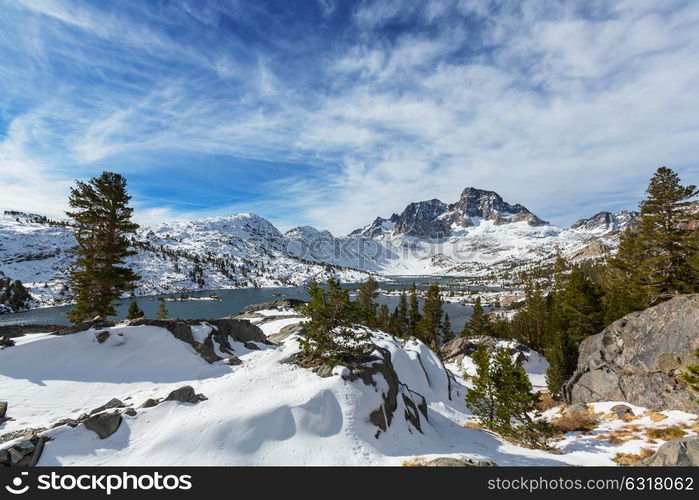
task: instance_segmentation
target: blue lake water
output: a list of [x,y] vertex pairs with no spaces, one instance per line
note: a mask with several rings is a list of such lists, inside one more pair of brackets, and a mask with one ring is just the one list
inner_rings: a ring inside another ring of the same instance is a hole
[[[257,288],[206,290],[186,293],[190,297],[206,297],[214,293],[220,297],[220,301],[206,300],[166,301],[169,317],[191,319],[224,317],[238,314],[245,306],[283,298],[308,299],[306,287],[285,287],[283,288]],[[0,325],[43,324],[70,324],[65,315],[73,306],[47,307],[19,313],[0,315]],[[437,282],[445,284],[454,278],[394,277],[392,282],[380,283],[381,288],[387,290],[399,290],[407,288],[413,281],[421,289],[425,289],[430,282]],[[459,332],[472,313],[472,307],[459,304],[446,303],[443,307],[448,314],[455,332]],[[167,295],[147,296],[135,298],[140,308],[144,310],[146,317],[154,317],[159,307],[159,298],[178,297],[180,293]],[[380,295],[376,301],[380,304],[386,304],[391,311],[399,304],[399,296]],[[117,314],[116,319],[124,319],[131,299],[124,299],[116,305]],[[346,283],[342,285],[354,291],[360,284],[356,283]]]

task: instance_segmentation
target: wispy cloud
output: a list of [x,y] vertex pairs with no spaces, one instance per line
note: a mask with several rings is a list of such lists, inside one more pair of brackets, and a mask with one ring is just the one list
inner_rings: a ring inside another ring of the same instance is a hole
[[633,208],[654,168],[665,163],[678,170],[686,181],[696,181],[699,146],[699,7],[695,2],[516,2],[462,1],[416,2],[387,1],[294,3],[200,2],[98,4],[91,2],[25,0],[0,4],[0,206],[55,213],[62,211],[70,180],[111,168],[128,175],[143,222],[253,210],[283,227],[306,223],[345,233],[377,216],[401,210],[407,202],[436,197],[452,202],[467,184],[496,190],[509,200],[523,203],[544,218],[563,224],[602,209]]

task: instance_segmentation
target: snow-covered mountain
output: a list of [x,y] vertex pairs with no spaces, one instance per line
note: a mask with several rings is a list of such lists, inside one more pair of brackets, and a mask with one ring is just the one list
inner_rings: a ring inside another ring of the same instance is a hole
[[589,218],[577,220],[571,227],[571,229],[590,233],[605,234],[616,231],[622,231],[637,220],[640,212],[623,210],[615,213],[604,211],[600,212]]
[[[154,227],[142,227],[132,242],[138,253],[127,261],[141,277],[136,294],[142,295],[207,289],[261,286],[289,286],[305,284],[312,279],[324,279],[335,274],[345,281],[357,281],[366,279],[366,272],[336,267],[331,264],[314,262],[293,255],[286,251],[287,239],[267,220],[252,214],[240,214],[229,217],[220,217],[184,222],[165,223]],[[29,289],[37,304],[57,304],[67,301],[67,272],[73,261],[74,238],[69,227],[39,216],[14,212],[7,212],[0,216],[0,278],[19,280]]]
[[496,192],[467,187],[457,202],[448,204],[436,199],[409,204],[403,212],[386,219],[378,217],[371,223],[350,233],[349,237],[372,240],[385,249],[381,254],[382,259],[374,259],[376,266],[371,269],[390,274],[421,274],[466,275],[481,274],[522,264],[526,265],[548,259],[560,254],[573,259],[600,258],[616,248],[618,238],[617,233],[625,228],[638,216],[637,212],[624,211],[613,214],[605,212],[577,222],[573,227],[566,229],[552,225],[538,217],[521,204],[508,204]]
[[[573,260],[600,258],[617,248],[618,233],[638,218],[636,212],[600,213],[588,219],[583,219],[566,229],[549,224],[520,204],[508,204],[497,193],[468,187],[456,203],[447,204],[435,199],[409,204],[402,212],[387,219],[377,217],[372,223],[345,236],[337,237],[326,231],[307,226],[297,227],[283,234],[267,220],[251,213],[182,222],[171,222],[140,229],[132,242],[138,253],[128,261],[141,276],[137,293],[143,295],[204,289],[302,285],[315,278],[324,279],[335,273],[344,281],[365,280],[368,272],[389,275],[436,275],[479,276],[546,261],[560,254]],[[5,212],[0,218],[0,278],[22,281],[39,304],[63,303],[67,300],[66,272],[73,261],[72,250],[74,241],[70,228],[63,223],[32,214]]]
[[477,225],[481,220],[490,221],[497,225],[519,222],[523,221],[532,226],[537,226],[549,224],[532,213],[525,207],[519,204],[511,205],[504,201],[496,192],[467,187],[462,193],[460,198],[456,203],[448,204],[436,199],[409,204],[401,214],[394,214],[390,219],[377,218],[369,225],[351,232],[349,236],[361,236],[373,238],[388,234],[412,236],[422,238],[442,238],[454,235],[466,228]]

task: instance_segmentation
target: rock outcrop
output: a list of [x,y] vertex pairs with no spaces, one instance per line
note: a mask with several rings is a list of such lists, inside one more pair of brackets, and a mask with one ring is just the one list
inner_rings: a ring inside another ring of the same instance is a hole
[[642,465],[649,466],[699,466],[699,436],[691,436],[666,442],[657,450],[655,454],[642,461]]
[[[269,344],[270,342],[260,328],[246,320],[231,318],[201,320],[193,319],[167,319],[163,320],[155,319],[140,318],[127,323],[131,326],[139,326],[143,325],[160,327],[166,329],[176,338],[190,344],[205,361],[211,363],[225,359],[215,353],[214,342],[218,344],[219,350],[227,354],[233,355],[234,351],[229,340],[243,343],[256,342]],[[203,343],[197,342],[193,337],[191,325],[210,325],[213,329]]]
[[0,450],[0,467],[23,467],[36,465],[43,451],[44,445],[47,440],[46,437],[28,433],[21,441],[6,449]]
[[[479,338],[458,337],[447,342],[441,347],[442,358],[445,363],[451,363],[453,362],[460,363],[464,356],[472,356],[475,352],[477,348],[481,345],[491,354],[496,350],[499,340],[490,336],[477,337]],[[521,364],[533,351],[525,345],[512,341],[508,348],[511,354],[516,356],[517,361]]]
[[624,401],[655,410],[671,409],[698,412],[699,408],[695,395],[681,378],[688,365],[696,363],[694,352],[699,346],[699,294],[680,296],[640,312],[632,313],[612,324],[600,333],[586,339],[581,343],[577,370],[563,388],[564,396],[570,403],[585,403],[599,401]]
[[494,462],[490,461],[476,461],[471,459],[467,459],[448,457],[438,457],[425,463],[424,466],[429,467],[494,467],[498,465]]
[[256,304],[252,304],[245,307],[240,311],[240,315],[248,314],[263,310],[275,309],[280,311],[293,309],[299,305],[300,305],[306,302],[302,300],[293,298],[285,298]]

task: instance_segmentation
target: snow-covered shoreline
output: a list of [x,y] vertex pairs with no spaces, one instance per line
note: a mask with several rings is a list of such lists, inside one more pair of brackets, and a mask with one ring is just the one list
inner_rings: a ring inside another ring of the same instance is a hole
[[[376,437],[377,428],[369,419],[370,412],[381,403],[389,386],[377,379],[377,386],[343,378],[348,372],[336,369],[327,378],[284,361],[299,350],[297,338],[289,328],[303,320],[292,310],[271,309],[253,312],[248,318],[268,335],[290,332],[278,347],[257,342],[230,344],[240,364],[204,361],[194,348],[160,327],[119,325],[62,336],[35,334],[19,338],[16,346],[0,351],[0,384],[3,398],[9,402],[8,416],[14,418],[0,426],[0,435],[27,428],[45,428],[64,418],[76,418],[116,397],[135,412],[124,413],[116,433],[102,440],[84,425],[56,427],[40,433],[49,438],[38,465],[396,465],[440,457],[493,461],[499,465],[617,465],[612,459],[619,453],[637,453],[643,448],[657,448],[664,440],[647,443],[646,430],[683,425],[689,435],[696,434],[696,415],[679,412],[649,412],[633,406],[638,418],[632,422],[601,416],[600,425],[590,433],[573,432],[565,434],[550,451],[526,449],[503,440],[491,432],[473,428],[474,419],[463,403],[468,384],[460,376],[471,367],[466,358],[457,366],[446,365],[455,374],[451,381],[435,354],[417,340],[402,341],[380,332],[372,332],[372,342],[389,351],[397,375],[410,391],[426,399],[428,419],[422,419],[420,431],[403,418],[400,407],[387,429]],[[149,398],[162,399],[168,392],[187,384],[209,399],[195,403],[163,402],[152,408],[139,407]],[[193,328],[194,342],[205,342],[213,330],[205,324]],[[541,360],[523,365],[535,382],[542,373]],[[635,431],[623,444],[613,444],[609,436],[621,434],[631,425]],[[615,402],[590,404],[592,411],[606,416]],[[110,333],[101,344],[97,339],[97,330]],[[228,356],[215,341],[215,354]],[[552,408],[548,415],[554,419],[561,408]],[[0,448],[13,444],[7,440]]]

